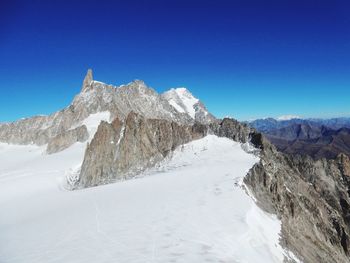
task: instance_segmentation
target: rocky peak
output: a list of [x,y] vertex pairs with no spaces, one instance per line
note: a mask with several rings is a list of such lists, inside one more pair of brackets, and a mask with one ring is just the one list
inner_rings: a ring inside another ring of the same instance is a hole
[[241,123],[234,119],[229,118],[225,118],[221,121],[215,122],[209,124],[210,130],[216,135],[220,137],[225,137],[242,143],[246,143],[252,140],[252,135],[255,134],[255,131],[247,125]]
[[69,106],[48,116],[35,117],[5,125],[0,124],[0,141],[18,144],[28,144],[32,143],[40,145],[48,143],[57,136],[64,133],[70,129],[80,126],[83,120],[94,114],[101,112],[109,112],[112,119],[118,118],[124,120],[131,111],[138,113],[149,119],[160,119],[169,121],[173,121],[180,124],[192,124],[196,121],[202,123],[206,123],[215,118],[206,111],[204,106],[185,89],[178,89],[177,92],[189,100],[197,102],[195,106],[192,102],[190,109],[195,116],[191,117],[188,112],[184,110],[188,106],[183,104],[184,100],[178,99],[178,101],[183,108],[175,108],[166,98],[159,94],[140,80],[136,80],[126,85],[116,86],[108,85],[102,82],[93,80],[93,74],[91,69],[89,69],[84,79],[81,91],[73,100]]
[[210,114],[201,101],[193,96],[191,92],[189,92],[184,86],[179,88],[173,88],[168,91],[163,93],[162,96],[168,101],[170,105],[174,107],[178,112],[187,114],[194,120],[203,123],[210,123],[216,120],[214,116]]
[[147,87],[147,86],[143,80],[136,79],[134,80],[130,83],[131,86],[142,87]]
[[88,70],[83,82],[82,89],[81,88],[82,92],[83,92],[87,91],[91,86],[93,80],[93,76],[92,69],[88,69]]
[[136,96],[141,96],[147,94],[153,96],[158,96],[158,93],[150,87],[142,80],[140,80],[136,79],[126,85],[123,85],[118,88],[118,91],[122,93],[131,94],[135,95]]
[[[345,176],[348,178],[350,178],[350,160],[348,156],[342,153],[338,155],[337,159],[339,166],[339,167],[344,175]],[[350,186],[349,187],[350,189]]]

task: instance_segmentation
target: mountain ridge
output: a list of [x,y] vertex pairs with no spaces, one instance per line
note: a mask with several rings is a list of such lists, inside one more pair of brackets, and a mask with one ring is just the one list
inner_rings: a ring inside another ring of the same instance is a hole
[[350,119],[346,118],[320,119],[296,119],[279,121],[271,118],[267,119],[259,120],[249,124],[261,132],[281,151],[288,154],[293,154],[308,155],[316,159],[324,157],[328,159],[335,159],[341,152],[350,156],[350,134],[349,130],[350,126]]
[[246,123],[258,130],[262,132],[267,133],[272,130],[283,128],[293,124],[307,124],[315,126],[325,126],[329,128],[335,129],[339,129],[344,127],[350,128],[350,117],[339,117],[326,119],[318,118],[296,118],[277,120],[279,119],[270,117],[268,118],[258,119],[250,121],[243,122]]
[[185,124],[194,123],[195,121],[208,123],[215,120],[214,116],[208,114],[208,118],[201,116],[201,118],[193,118],[185,112],[178,112],[163,96],[147,86],[142,80],[135,80],[125,85],[115,86],[106,84],[102,82],[94,80],[92,70],[89,69],[83,81],[81,92],[74,97],[71,104],[61,110],[45,116],[36,116],[18,120],[13,122],[4,123],[0,123],[0,141],[15,144],[32,144],[43,145],[48,143],[54,138],[70,129],[80,123],[90,115],[100,112],[109,111],[111,114],[110,119],[112,120],[116,117],[123,119],[132,111],[143,115],[148,118],[153,118],[171,120]]

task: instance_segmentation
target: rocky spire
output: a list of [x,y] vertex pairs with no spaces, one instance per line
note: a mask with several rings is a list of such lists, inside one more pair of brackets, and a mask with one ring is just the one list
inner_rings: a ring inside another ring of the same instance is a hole
[[87,73],[84,79],[82,87],[82,92],[84,92],[89,89],[90,85],[91,87],[91,82],[93,81],[93,77],[92,70],[90,69],[88,69]]

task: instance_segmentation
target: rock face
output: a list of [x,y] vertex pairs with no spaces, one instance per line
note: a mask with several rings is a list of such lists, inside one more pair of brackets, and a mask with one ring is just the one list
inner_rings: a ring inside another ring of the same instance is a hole
[[90,69],[88,69],[87,73],[83,81],[82,90],[81,88],[82,92],[87,92],[89,88],[93,87],[92,83],[93,81],[93,77],[92,70]]
[[124,121],[117,118],[110,124],[106,122],[101,123],[93,139],[87,148],[81,170],[79,179],[74,187],[81,188],[104,184],[119,180],[123,180],[134,176],[147,168],[151,167],[166,157],[178,146],[186,143],[192,140],[204,137],[207,133],[207,126],[200,124],[186,125],[182,125],[172,121],[157,119],[148,119],[141,115],[131,112]]
[[226,137],[233,140],[238,142],[245,143],[250,142],[256,131],[248,126],[247,124],[243,124],[234,119],[226,118],[221,121],[219,121],[209,124],[210,130],[216,135],[220,137]]
[[244,180],[247,187],[253,193],[261,207],[269,212],[275,213],[282,219],[282,244],[291,250],[304,262],[349,262],[349,254],[350,244],[349,240],[350,226],[350,176],[349,172],[350,162],[348,156],[340,155],[334,160],[321,159],[315,162],[311,157],[289,156],[277,151],[275,147],[262,136],[255,136],[255,145],[261,149],[261,161],[252,168]]
[[64,132],[51,139],[47,146],[47,150],[45,151],[49,154],[52,154],[63,150],[69,147],[75,143],[78,142],[84,142],[89,139],[89,134],[87,129],[85,125],[73,129],[65,132]]

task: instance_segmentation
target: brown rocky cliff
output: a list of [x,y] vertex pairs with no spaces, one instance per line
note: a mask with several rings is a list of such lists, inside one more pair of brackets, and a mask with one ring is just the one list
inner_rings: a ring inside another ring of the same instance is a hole
[[80,174],[80,178],[75,187],[81,188],[99,185],[129,178],[134,176],[146,169],[153,166],[164,158],[179,145],[186,143],[194,139],[198,139],[204,137],[207,133],[207,127],[201,124],[189,125],[181,125],[177,123],[165,120],[155,119],[148,119],[131,111],[123,122],[116,118],[112,124],[105,122],[101,123],[93,139],[87,148],[81,170]]
[[238,142],[245,143],[250,141],[251,137],[255,132],[255,130],[251,128],[247,125],[241,123],[234,119],[228,118],[224,118],[223,120],[214,122],[209,124],[209,127],[212,132],[216,135],[220,137],[226,137],[233,140]]
[[61,133],[50,140],[47,146],[47,148],[46,153],[51,154],[59,152],[69,147],[75,143],[78,142],[84,142],[89,139],[89,134],[85,124],[74,129],[68,130]]
[[88,69],[87,73],[83,81],[82,90],[81,88],[82,92],[83,92],[87,91],[91,86],[93,79],[93,74],[91,69]]
[[350,246],[349,239],[350,227],[349,170],[350,163],[348,157],[341,155],[335,160],[322,159],[315,162],[311,157],[291,156],[279,152],[262,136],[257,142],[261,149],[261,161],[252,168],[244,180],[245,184],[251,191],[258,201],[259,206],[269,212],[276,213],[282,222],[282,244],[293,252],[304,262],[342,262],[349,262],[349,252]]

